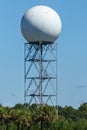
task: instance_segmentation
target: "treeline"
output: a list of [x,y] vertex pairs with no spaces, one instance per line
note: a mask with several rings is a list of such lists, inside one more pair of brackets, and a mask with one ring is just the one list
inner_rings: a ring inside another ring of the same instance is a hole
[[83,103],[78,109],[76,109],[70,106],[66,106],[64,107],[58,106],[58,120],[57,118],[57,114],[54,107],[52,106],[46,105],[42,105],[44,106],[34,104],[30,106],[27,105],[29,104],[18,104],[13,107],[2,107],[4,106],[0,105],[0,130],[87,130],[87,103]]

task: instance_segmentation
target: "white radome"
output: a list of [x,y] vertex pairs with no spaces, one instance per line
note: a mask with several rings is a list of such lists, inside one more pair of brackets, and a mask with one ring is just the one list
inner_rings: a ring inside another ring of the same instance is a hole
[[54,10],[49,7],[40,5],[39,6],[35,6],[30,9],[26,12],[22,18],[21,23],[21,30],[24,37],[27,41],[32,43],[33,42],[51,42],[51,43],[55,41],[58,37],[60,35],[62,26],[60,17],[59,16]]

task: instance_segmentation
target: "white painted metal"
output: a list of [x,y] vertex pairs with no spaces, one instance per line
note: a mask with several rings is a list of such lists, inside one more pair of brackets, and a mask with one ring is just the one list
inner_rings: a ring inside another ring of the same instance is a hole
[[22,18],[21,23],[21,30],[24,37],[28,42],[53,42],[57,39],[61,32],[62,25],[61,24],[61,20],[58,14],[52,9],[49,7],[40,5],[38,6],[33,7],[26,12]]

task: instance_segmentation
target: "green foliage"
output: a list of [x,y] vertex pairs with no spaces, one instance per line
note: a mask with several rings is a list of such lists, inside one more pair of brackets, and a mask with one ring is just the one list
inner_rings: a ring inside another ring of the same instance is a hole
[[35,105],[32,106],[33,109],[30,109],[31,113],[32,126],[36,127],[34,126],[38,127],[36,126],[40,127],[41,126],[45,128],[46,130],[46,128],[50,128],[52,123],[55,121],[56,117],[56,113],[54,108],[50,106],[46,105],[45,106],[37,105],[33,106]]
[[78,109],[78,110],[87,112],[87,103],[83,103]]
[[77,120],[78,116],[77,117],[78,111],[77,110],[70,106],[65,106],[64,108],[60,107],[59,108],[59,115],[63,115],[67,120],[75,120],[73,121]]
[[63,107],[59,106],[58,109],[58,120],[57,117],[56,112],[54,107],[53,106],[45,105],[41,105],[33,104],[30,106],[27,104],[18,104],[11,108],[9,107],[2,107],[4,106],[0,105],[0,130],[87,130],[87,103],[84,103],[77,109],[72,108],[74,107],[68,106]]

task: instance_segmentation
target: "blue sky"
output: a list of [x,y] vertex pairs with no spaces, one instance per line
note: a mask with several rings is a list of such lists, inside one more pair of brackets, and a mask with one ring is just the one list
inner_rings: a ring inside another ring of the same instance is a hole
[[58,47],[58,104],[62,106],[69,105],[78,108],[83,102],[87,102],[87,13],[87,0],[65,0],[67,1],[59,0],[25,0],[17,0],[13,1],[11,0],[7,1],[5,0],[1,0],[0,3],[0,103],[3,105],[9,105],[11,106],[16,104],[17,103],[23,103],[24,101],[24,43],[26,42],[23,37],[20,30],[20,22],[23,15],[27,10],[33,6],[40,4],[43,4],[49,6],[55,10],[60,15],[62,22],[62,32],[58,40],[57,39]]

